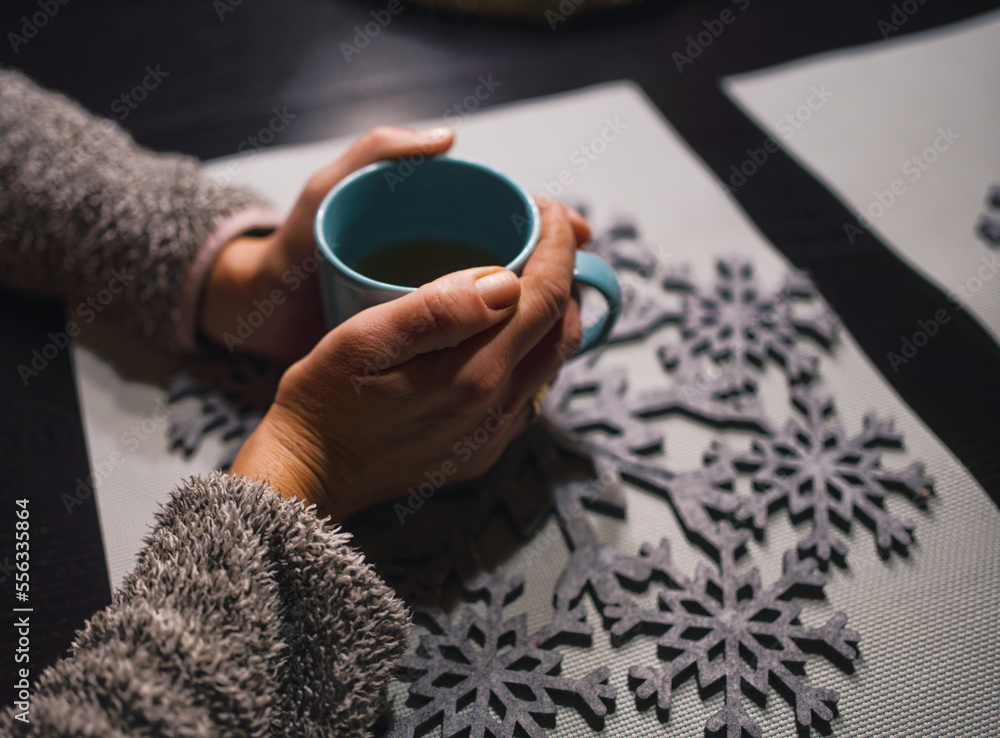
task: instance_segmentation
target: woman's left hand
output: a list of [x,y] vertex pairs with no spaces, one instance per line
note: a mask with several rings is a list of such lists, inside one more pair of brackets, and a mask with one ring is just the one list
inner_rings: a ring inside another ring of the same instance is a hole
[[[356,141],[343,156],[310,178],[286,221],[274,234],[264,238],[242,237],[233,240],[223,248],[209,274],[202,298],[199,329],[212,341],[233,351],[261,356],[290,365],[309,352],[326,333],[321,303],[313,224],[317,210],[324,196],[341,180],[353,171],[377,161],[415,154],[432,155],[446,152],[453,143],[453,131],[446,126],[420,131],[397,127],[381,126],[371,130]],[[254,312],[262,314],[265,320],[255,327],[247,319]]]

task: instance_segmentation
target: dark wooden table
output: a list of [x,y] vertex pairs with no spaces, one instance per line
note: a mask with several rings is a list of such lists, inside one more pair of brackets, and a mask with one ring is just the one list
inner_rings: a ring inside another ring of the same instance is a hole
[[[275,107],[296,116],[272,142],[284,145],[355,132],[376,124],[442,116],[476,88],[480,75],[501,82],[482,107],[622,78],[635,79],[696,152],[721,178],[765,137],[720,91],[718,78],[828,50],[883,39],[878,21],[890,19],[892,1],[849,0],[833,4],[754,0],[695,61],[679,70],[672,57],[734,1],[653,2],[607,15],[587,15],[585,6],[552,29],[548,24],[499,23],[428,12],[408,5],[348,63],[342,48],[386,1],[312,0],[288,5],[240,0],[72,2],[61,6],[26,44],[12,43],[8,33],[21,33],[22,17],[40,12],[38,0],[6,5],[0,13],[0,63],[24,70],[46,86],[66,92],[97,113],[119,120],[143,145],[207,158],[235,153],[242,142],[269,123]],[[904,372],[890,372],[887,356],[918,319],[948,305],[944,293],[911,270],[870,233],[849,243],[841,226],[855,216],[790,158],[779,152],[734,195],[765,236],[796,266],[808,270],[849,331],[890,383],[1000,504],[1000,349],[966,312],[954,313],[952,329],[939,335]],[[0,581],[4,602],[13,602],[13,500],[32,499],[33,671],[62,655],[86,617],[111,600],[94,500],[68,516],[58,499],[89,473],[69,354],[62,351],[38,380],[25,387],[15,369],[66,322],[61,307],[0,292],[0,404],[0,455],[3,461],[0,544]],[[955,21],[998,7],[987,0],[931,0],[920,6],[897,31],[900,36]],[[163,78],[134,109],[121,98],[148,74],[149,66]],[[4,608],[0,652],[13,653],[9,607]],[[0,680],[7,684],[13,659],[0,661]]]

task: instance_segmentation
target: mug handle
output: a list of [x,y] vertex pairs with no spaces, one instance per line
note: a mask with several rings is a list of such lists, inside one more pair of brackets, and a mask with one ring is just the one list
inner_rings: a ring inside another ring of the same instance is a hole
[[574,281],[595,288],[608,303],[608,312],[600,321],[585,328],[577,356],[593,348],[605,340],[610,333],[618,317],[621,301],[621,289],[614,270],[603,260],[592,253],[578,250],[575,257],[574,274]]

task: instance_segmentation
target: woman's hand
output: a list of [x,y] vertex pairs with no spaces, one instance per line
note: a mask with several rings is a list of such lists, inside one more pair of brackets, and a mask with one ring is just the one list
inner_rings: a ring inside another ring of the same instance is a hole
[[[358,139],[342,157],[311,177],[286,221],[273,235],[263,238],[244,237],[235,239],[223,248],[209,274],[202,298],[200,324],[202,333],[219,345],[289,364],[302,357],[317,344],[325,332],[317,271],[308,269],[314,262],[316,246],[312,230],[316,212],[323,198],[335,184],[357,169],[380,160],[420,153],[426,155],[445,153],[453,143],[453,132],[448,126],[420,131],[394,127],[377,127]],[[235,345],[231,337],[237,335],[238,322],[256,310],[255,302],[271,301],[275,311],[248,336]],[[272,299],[275,290],[282,291],[280,305]]]
[[283,377],[273,406],[238,454],[231,471],[235,474],[269,479],[286,497],[299,497],[339,520],[368,505],[406,493],[411,486],[434,490],[446,483],[477,478],[492,465],[505,447],[531,420],[533,394],[552,379],[581,337],[578,303],[572,298],[572,277],[576,246],[589,238],[589,228],[580,216],[553,202],[541,202],[542,238],[519,278],[501,267],[481,267],[447,275],[393,301],[367,309],[328,333],[310,353],[288,369]]

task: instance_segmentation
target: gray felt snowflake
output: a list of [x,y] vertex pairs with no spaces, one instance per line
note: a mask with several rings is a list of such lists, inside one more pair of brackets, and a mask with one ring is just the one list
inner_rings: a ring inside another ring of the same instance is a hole
[[246,438],[251,434],[263,417],[274,395],[280,373],[278,368],[265,362],[244,357],[240,359],[224,362],[205,361],[170,376],[167,381],[168,402],[175,404],[187,398],[195,398],[201,402],[198,411],[192,414],[177,413],[172,419],[168,434],[172,446],[190,457],[209,434],[217,434],[225,441],[233,441],[218,462],[219,469],[228,469]]
[[411,697],[426,703],[394,722],[386,735],[392,738],[411,738],[430,723],[441,722],[444,738],[456,736],[508,738],[517,734],[540,738],[548,733],[541,723],[554,724],[557,708],[551,694],[575,696],[585,715],[599,722],[614,705],[617,689],[606,684],[610,671],[605,666],[578,680],[559,676],[562,654],[551,648],[562,637],[578,637],[588,633],[582,608],[557,611],[553,622],[534,634],[528,634],[526,615],[504,619],[503,607],[519,595],[523,587],[523,580],[498,574],[481,575],[466,588],[487,598],[487,611],[485,617],[468,606],[454,622],[438,609],[425,611],[437,632],[422,637],[416,654],[404,656],[398,663],[404,674],[416,680],[409,689]]
[[994,185],[991,189],[986,199],[990,210],[989,212],[981,216],[977,226],[977,233],[984,242],[993,247],[1000,247],[1000,185]]
[[[823,306],[808,317],[797,314],[796,304],[816,297],[815,287],[802,272],[792,272],[778,292],[761,294],[749,262],[731,257],[717,262],[718,280],[711,290],[698,289],[684,269],[676,268],[657,273],[663,290],[683,295],[683,312],[677,313],[657,300],[626,303],[621,316],[627,327],[612,336],[622,340],[650,336],[655,328],[669,322],[680,324],[681,342],[660,344],[656,354],[668,381],[661,386],[629,396],[624,368],[594,369],[591,360],[577,360],[564,368],[546,403],[546,414],[557,424],[577,435],[597,430],[607,433],[603,443],[621,453],[646,453],[662,446],[662,438],[644,427],[644,420],[677,412],[719,427],[732,427],[771,432],[757,392],[757,373],[769,360],[778,362],[792,383],[816,378],[817,358],[799,351],[799,339],[808,336],[826,348],[836,340],[837,318]],[[620,238],[604,245],[605,256],[636,269],[652,269],[636,255],[622,256]],[[581,395],[592,395],[590,404],[578,401]]]
[[619,639],[628,639],[643,630],[658,631],[658,652],[664,666],[633,666],[628,673],[640,708],[656,703],[661,719],[668,719],[672,689],[696,671],[702,692],[725,689],[725,706],[706,723],[707,734],[723,733],[729,738],[741,738],[744,732],[755,738],[762,736],[760,728],[741,704],[745,691],[762,700],[773,684],[791,701],[799,726],[830,722],[838,695],[835,691],[809,686],[802,675],[807,656],[802,647],[818,648],[846,671],[857,654],[858,633],[844,628],[846,617],[838,612],[821,628],[809,628],[799,622],[800,606],[789,599],[802,590],[821,590],[826,580],[812,559],[799,560],[793,551],[785,555],[783,577],[768,588],[763,588],[757,568],[741,574],[736,572],[735,558],[746,539],[747,531],[737,531],[724,522],[720,526],[719,570],[700,565],[692,580],[673,565],[666,539],[655,549],[646,546],[643,558],[667,586],[659,592],[657,609],[615,605],[605,609],[605,616],[617,619],[610,631]]
[[744,259],[733,257],[717,261],[718,280],[711,290],[704,290],[675,276],[664,282],[665,289],[687,291],[683,332],[685,346],[690,353],[707,355],[714,362],[731,361],[731,370],[739,374],[738,384],[755,381],[744,370],[763,367],[768,360],[777,360],[792,383],[816,378],[818,366],[816,357],[802,353],[796,346],[800,337],[809,336],[826,348],[836,340],[838,320],[825,306],[809,318],[798,314],[795,304],[817,297],[815,288],[804,272],[792,271],[776,293],[762,292],[754,278],[752,264]]
[[827,420],[833,409],[832,401],[813,390],[802,390],[793,394],[793,403],[803,416],[805,423],[791,419],[783,431],[773,437],[756,437],[751,452],[740,460],[741,465],[753,471],[755,488],[761,493],[748,501],[739,517],[751,521],[758,530],[763,529],[770,510],[787,503],[793,521],[811,518],[812,532],[799,542],[800,554],[814,556],[826,564],[832,557],[842,562],[847,553],[847,545],[833,533],[831,523],[847,529],[853,519],[858,518],[873,528],[880,553],[887,554],[892,547],[904,551],[912,541],[913,524],[896,518],[885,510],[883,500],[890,489],[902,492],[921,507],[932,494],[932,480],[924,474],[923,465],[917,462],[899,471],[882,469],[878,447],[900,446],[902,436],[893,430],[893,424],[870,415],[865,417],[861,434],[849,439],[840,426]]
[[[586,517],[588,509],[617,517],[625,516],[625,501],[622,482],[629,482],[667,501],[690,538],[699,545],[715,550],[721,546],[717,519],[734,519],[741,506],[740,498],[733,494],[734,454],[725,444],[715,443],[705,456],[702,468],[676,475],[636,456],[621,457],[599,445],[573,439],[552,428],[551,435],[537,436],[533,448],[536,462],[542,470],[544,487],[551,492],[557,518],[571,552],[571,558],[557,582],[554,599],[558,608],[573,608],[586,591],[590,593],[599,611],[612,604],[624,605],[630,598],[622,582],[635,586],[648,581],[651,571],[648,561],[640,557],[629,556],[598,540]],[[585,458],[591,463],[590,474],[582,474],[570,461],[570,457]]]
[[627,380],[624,368],[595,369],[583,361],[576,361],[565,366],[546,398],[543,408],[545,415],[551,423],[565,431],[579,437],[599,432],[601,436],[601,447],[624,456],[647,453],[662,448],[663,436],[629,409],[626,401]]
[[655,284],[657,275],[663,270],[665,256],[661,250],[656,249],[640,240],[638,230],[634,223],[628,218],[620,217],[607,228],[596,235],[589,249],[607,260],[617,271],[622,293],[622,303],[618,319],[608,340],[610,344],[644,338],[663,324],[679,322],[683,316],[680,303],[670,306],[662,294],[651,294],[647,287]]

